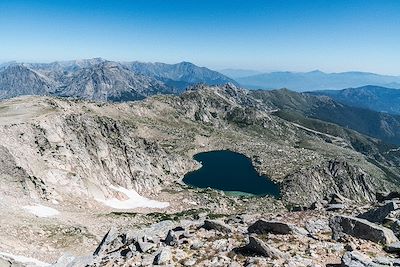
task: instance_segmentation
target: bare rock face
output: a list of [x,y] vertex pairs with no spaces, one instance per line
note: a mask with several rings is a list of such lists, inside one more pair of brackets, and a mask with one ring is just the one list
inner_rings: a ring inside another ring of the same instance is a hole
[[368,221],[376,223],[382,223],[385,219],[387,217],[391,214],[391,212],[395,211],[398,209],[398,205],[394,201],[390,201],[382,206],[370,210],[357,216],[357,217],[368,220]]
[[[333,193],[338,193],[348,198],[355,200],[374,200],[375,196],[376,188],[378,188],[379,181],[377,181],[359,167],[353,166],[342,160],[330,160],[322,166],[312,168],[299,171],[286,177],[285,181],[283,185],[284,198],[291,202],[295,202],[297,197],[296,192],[304,192],[304,202],[310,204],[324,197]],[[291,188],[290,190],[286,190],[286,188]]]
[[[0,162],[2,175],[0,181],[5,187],[18,185],[22,193],[30,197],[60,200],[65,197],[75,198],[104,199],[115,197],[117,192],[109,186],[120,186],[127,189],[132,189],[140,193],[156,193],[161,189],[161,185],[172,181],[183,174],[194,165],[189,158],[168,154],[159,143],[143,138],[138,134],[134,124],[114,119],[103,114],[96,114],[89,112],[79,112],[82,108],[81,103],[49,99],[38,101],[34,109],[22,102],[14,101],[4,104],[6,110],[12,112],[15,108],[23,113],[21,123],[10,123],[6,115],[0,119],[0,141],[2,145],[0,149],[1,158]],[[87,108],[98,109],[97,104],[91,103]],[[30,116],[37,116],[33,121]]]
[[398,240],[394,233],[389,229],[375,224],[363,219],[342,215],[338,215],[333,217],[330,221],[330,226],[332,230],[333,239],[337,240],[345,234],[347,234],[359,238],[372,241],[377,243],[381,243],[387,245],[397,242]]

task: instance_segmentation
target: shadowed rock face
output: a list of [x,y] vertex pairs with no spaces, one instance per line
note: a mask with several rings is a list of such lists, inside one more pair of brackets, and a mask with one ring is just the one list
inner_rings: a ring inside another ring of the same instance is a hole
[[347,234],[355,237],[387,245],[397,242],[398,240],[394,233],[389,229],[375,224],[363,219],[347,216],[339,215],[334,217],[330,221],[330,226],[332,229],[333,239],[339,239],[343,234]]
[[382,223],[388,215],[392,212],[398,209],[398,206],[396,202],[392,201],[390,201],[384,205],[371,210],[359,215],[358,217],[364,219],[365,219],[371,222],[378,223]]

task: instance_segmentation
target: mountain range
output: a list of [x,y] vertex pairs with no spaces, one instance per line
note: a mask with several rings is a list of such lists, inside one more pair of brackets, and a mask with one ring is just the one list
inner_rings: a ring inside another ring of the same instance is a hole
[[184,91],[186,87],[198,83],[202,83],[211,85],[231,82],[236,83],[235,81],[215,71],[186,62],[176,64],[129,62],[115,62],[97,58],[84,60],[66,61],[47,63],[21,63],[11,62],[0,65],[0,99],[9,98],[21,95],[50,95],[104,101],[122,101],[142,99],[150,95],[159,94],[174,94]]
[[[354,133],[350,133],[346,130],[350,129],[370,137],[382,140],[386,143],[400,145],[400,116],[375,111],[363,108],[355,107],[343,104],[325,96],[314,96],[303,93],[298,93],[285,89],[268,91],[262,90],[251,91],[252,94],[273,106],[277,109],[276,115],[293,122],[298,123],[315,130],[325,132],[351,140]],[[342,126],[342,130],[338,131],[336,125]],[[367,149],[364,143],[363,149]],[[361,140],[358,138],[357,143]],[[359,146],[360,144],[354,145]]]
[[365,86],[356,88],[351,88],[340,90],[324,90],[320,91],[308,92],[308,94],[317,95],[321,95],[328,96],[337,101],[343,103],[347,105],[358,107],[365,108],[377,111],[382,112],[400,115],[400,89],[387,88],[378,86],[367,85],[369,86]]
[[243,87],[254,89],[278,89],[285,88],[296,91],[333,90],[370,85],[383,86],[385,87],[400,88],[400,76],[379,75],[379,74],[364,72],[352,72],[330,73],[326,73],[316,70],[317,71],[305,72],[276,72],[266,73],[236,78],[236,80]]

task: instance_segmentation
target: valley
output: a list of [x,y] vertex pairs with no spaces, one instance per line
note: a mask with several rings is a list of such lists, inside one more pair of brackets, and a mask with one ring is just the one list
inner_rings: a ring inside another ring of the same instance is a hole
[[[166,234],[165,229],[171,229],[186,221],[191,232],[206,219],[219,218],[226,221],[234,215],[249,216],[250,225],[257,218],[288,219],[299,225],[303,224],[302,214],[311,220],[329,220],[330,206],[321,205],[335,193],[346,199],[346,205],[341,212],[348,213],[361,212],[357,203],[373,203],[379,192],[399,190],[398,175],[398,154],[388,146],[387,151],[373,139],[335,126],[339,133],[349,133],[342,136],[320,128],[313,130],[302,122],[293,123],[280,115],[268,92],[262,98],[259,93],[239,88],[232,84],[219,86],[195,85],[180,95],[158,95],[134,102],[111,103],[43,96],[23,96],[2,101],[0,105],[1,173],[0,183],[2,214],[1,219],[0,252],[21,255],[49,263],[67,261],[80,262],[84,259],[95,262],[100,259],[89,257],[110,228],[126,231],[143,229],[164,225],[159,235]],[[218,190],[195,188],[185,185],[182,180],[186,174],[202,167],[193,158],[198,153],[228,149],[248,157],[258,174],[269,178],[280,186],[281,198],[255,197],[247,195],[233,196]],[[242,237],[235,234],[230,241],[235,248],[243,243]],[[246,258],[217,252],[216,257],[222,256],[244,262]],[[369,144],[369,151],[361,151],[353,145],[358,142]],[[339,261],[344,249],[339,247],[333,263]],[[175,260],[183,263],[191,254],[188,250],[181,260]],[[197,237],[204,238],[208,232],[194,232]],[[316,204],[320,211],[305,211]],[[146,257],[153,259],[155,251],[150,250]],[[106,263],[92,266],[112,266],[109,258]],[[196,258],[196,262],[207,261],[202,264],[208,266],[207,259]],[[129,263],[118,256],[121,266]],[[378,256],[380,250],[371,244]],[[63,256],[67,252],[74,256]],[[148,259],[142,258],[137,264]],[[293,210],[305,210],[298,213]]]

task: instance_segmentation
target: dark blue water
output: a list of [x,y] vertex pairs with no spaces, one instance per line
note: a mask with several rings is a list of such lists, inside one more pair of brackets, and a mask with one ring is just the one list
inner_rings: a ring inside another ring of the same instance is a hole
[[247,193],[260,196],[268,195],[276,197],[280,196],[279,186],[271,181],[267,176],[260,176],[254,168],[250,159],[241,154],[225,150],[223,151],[215,151],[200,153],[194,156],[195,160],[202,163],[202,167],[198,170],[186,174],[183,180],[183,182],[194,187],[205,188],[209,187],[215,189],[233,192],[231,191]]

